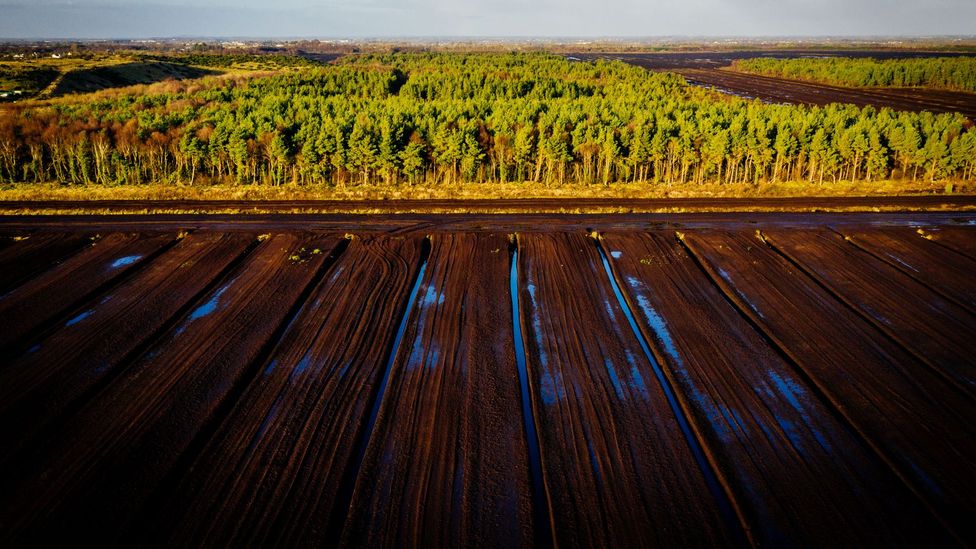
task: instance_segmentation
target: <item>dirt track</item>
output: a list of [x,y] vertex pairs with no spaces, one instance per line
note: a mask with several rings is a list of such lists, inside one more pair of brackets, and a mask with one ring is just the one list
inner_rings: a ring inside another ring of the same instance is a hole
[[27,211],[41,213],[76,212],[150,213],[154,212],[205,213],[223,212],[238,213],[380,213],[384,214],[423,213],[621,213],[760,212],[846,212],[953,210],[976,207],[976,196],[958,195],[932,196],[851,197],[841,198],[687,198],[629,199],[606,198],[458,200],[296,200],[279,201],[183,200],[161,201],[128,200],[58,201],[0,201],[0,214]]
[[160,546],[249,544],[450,546],[484,544],[501,546],[793,545],[954,545],[973,536],[976,488],[973,367],[976,337],[976,229],[969,213],[771,214],[340,216],[0,218],[0,270],[17,269],[0,301],[4,324],[0,394],[0,544],[95,543]]

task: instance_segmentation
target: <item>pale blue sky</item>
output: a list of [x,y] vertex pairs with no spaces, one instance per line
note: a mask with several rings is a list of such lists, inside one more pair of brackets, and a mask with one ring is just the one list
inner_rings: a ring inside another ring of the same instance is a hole
[[183,36],[310,37],[505,36],[638,36],[931,35],[976,34],[976,0],[449,0],[235,0],[194,1],[186,0],[0,0],[0,38],[130,38]]

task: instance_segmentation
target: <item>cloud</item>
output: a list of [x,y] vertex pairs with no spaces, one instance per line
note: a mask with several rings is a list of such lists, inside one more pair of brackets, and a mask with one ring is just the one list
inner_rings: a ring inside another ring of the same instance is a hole
[[125,38],[175,36],[357,37],[362,36],[705,36],[971,34],[976,16],[976,2],[965,0],[742,0],[333,0],[324,3],[311,0],[212,0],[205,3],[192,0],[8,0],[0,2],[0,38]]

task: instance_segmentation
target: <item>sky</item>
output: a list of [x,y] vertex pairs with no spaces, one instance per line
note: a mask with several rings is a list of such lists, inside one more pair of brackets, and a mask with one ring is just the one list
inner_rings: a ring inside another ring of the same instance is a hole
[[673,36],[915,36],[976,34],[976,0],[325,0],[75,0],[0,0],[0,38],[93,38],[206,37],[343,38],[388,37],[638,37]]

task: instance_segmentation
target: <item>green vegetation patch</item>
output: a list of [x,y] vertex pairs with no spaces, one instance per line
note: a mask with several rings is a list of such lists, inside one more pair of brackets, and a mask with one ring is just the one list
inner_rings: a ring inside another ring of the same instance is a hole
[[[50,67],[36,67],[17,62],[0,62],[0,94],[6,93],[8,97],[1,97],[0,101],[21,99],[35,95],[52,83],[60,74],[57,69]],[[13,93],[20,90],[20,94]]]
[[276,70],[292,68],[312,67],[322,65],[317,61],[299,56],[270,54],[219,54],[193,53],[191,54],[171,54],[145,55],[141,56],[144,60],[213,68],[247,70]]
[[548,54],[395,54],[347,57],[328,65],[258,77],[244,75],[169,83],[131,93],[123,90],[0,111],[0,178],[12,183],[57,182],[73,185],[200,185],[393,189],[411,187],[451,189],[461,184],[538,189],[572,189],[619,184],[657,190],[680,186],[715,186],[736,189],[791,182],[812,187],[840,181],[864,182],[881,188],[899,180],[966,181],[976,177],[976,128],[961,114],[903,113],[844,105],[820,107],[769,104],[729,97],[691,86],[674,74],[654,73],[616,61],[576,62]]
[[51,95],[57,96],[75,93],[84,93],[139,84],[148,84],[172,79],[177,80],[198,78],[219,73],[215,71],[179,64],[154,61],[124,63],[67,72],[53,89]]
[[922,59],[894,59],[884,60],[872,59],[826,58],[774,59],[765,58],[736,61],[732,66],[735,70],[768,76],[811,81],[836,85],[856,87],[924,87],[976,93],[976,57],[942,57]]

